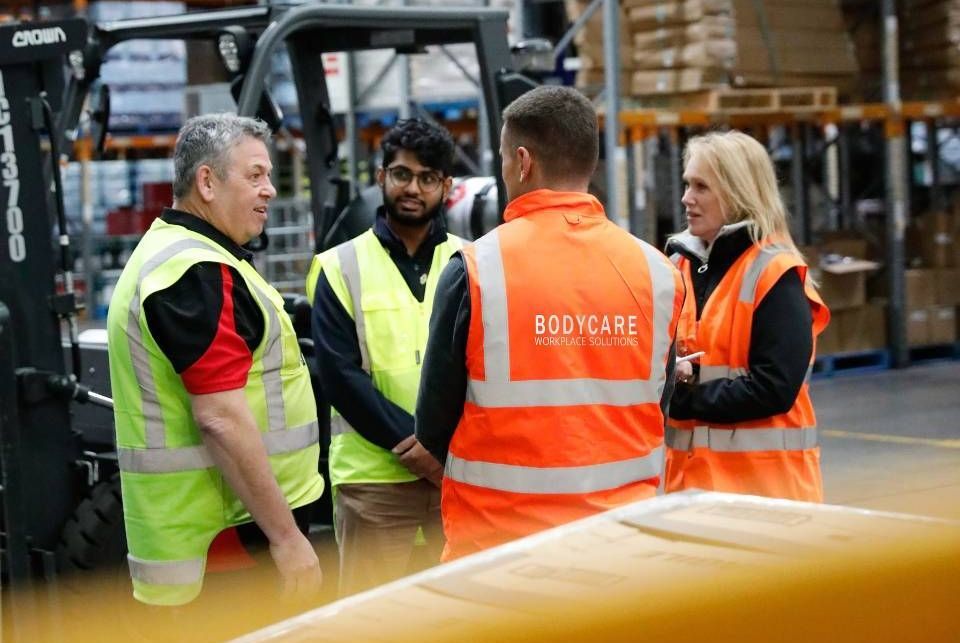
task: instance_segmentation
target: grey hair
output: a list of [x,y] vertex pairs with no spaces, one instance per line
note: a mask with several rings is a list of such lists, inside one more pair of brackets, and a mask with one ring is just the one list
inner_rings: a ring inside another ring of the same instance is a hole
[[229,151],[246,137],[258,139],[266,144],[270,141],[271,133],[269,128],[263,121],[230,113],[219,113],[197,116],[189,119],[180,130],[174,147],[174,171],[173,190],[175,199],[181,199],[187,196],[194,183],[197,169],[202,165],[208,165],[220,179],[226,178]]

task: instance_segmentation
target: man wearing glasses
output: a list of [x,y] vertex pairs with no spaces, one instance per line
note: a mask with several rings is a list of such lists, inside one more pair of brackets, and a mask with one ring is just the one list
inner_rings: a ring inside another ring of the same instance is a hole
[[340,552],[340,594],[348,595],[407,573],[416,539],[425,539],[427,557],[436,562],[444,545],[439,513],[441,466],[415,439],[413,416],[429,322],[439,275],[452,254],[463,246],[462,240],[447,233],[440,213],[452,183],[454,143],[447,131],[416,119],[401,121],[381,140],[383,163],[375,176],[382,189],[384,205],[379,208],[373,227],[359,236],[315,257],[307,278],[307,292],[313,303],[312,325],[317,361],[324,393],[331,402],[330,478],[334,489],[335,531]]

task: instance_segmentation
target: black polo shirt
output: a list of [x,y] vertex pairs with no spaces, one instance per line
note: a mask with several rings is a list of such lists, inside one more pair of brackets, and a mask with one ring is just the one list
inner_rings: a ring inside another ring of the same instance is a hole
[[[244,387],[252,364],[252,352],[262,339],[265,326],[262,313],[239,272],[234,268],[218,262],[200,262],[189,268],[175,284],[148,297],[143,303],[148,326],[160,349],[180,376],[188,392],[197,395],[236,389]],[[167,208],[160,217],[167,223],[180,226],[209,238],[239,260],[250,261],[253,254],[238,245],[209,223],[190,213]]]

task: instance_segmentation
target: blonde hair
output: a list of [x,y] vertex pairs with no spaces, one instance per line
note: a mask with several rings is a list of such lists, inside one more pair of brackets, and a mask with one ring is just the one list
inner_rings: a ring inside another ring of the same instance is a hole
[[787,213],[779,191],[772,162],[766,149],[754,138],[739,131],[732,130],[725,132],[713,132],[691,138],[686,145],[683,156],[684,169],[695,156],[710,168],[716,178],[716,185],[709,186],[717,194],[727,219],[726,224],[750,221],[749,232],[754,245],[769,239],[787,247],[796,254],[800,254],[791,236],[787,220]]

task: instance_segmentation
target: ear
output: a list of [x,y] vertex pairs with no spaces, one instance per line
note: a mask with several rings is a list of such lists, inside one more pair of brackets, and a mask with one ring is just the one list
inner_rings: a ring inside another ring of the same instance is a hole
[[206,203],[210,203],[215,198],[214,174],[213,170],[207,165],[201,165],[197,170],[195,176],[195,186],[198,193],[202,200]]
[[529,149],[520,145],[516,152],[519,164],[519,169],[522,177],[530,177],[533,165],[533,158]]
[[448,195],[452,189],[453,177],[447,176],[443,181],[442,188],[441,201],[446,201]]
[[376,175],[375,176],[377,184],[382,188],[384,186],[385,178],[385,171],[383,167],[378,167],[376,171]]

